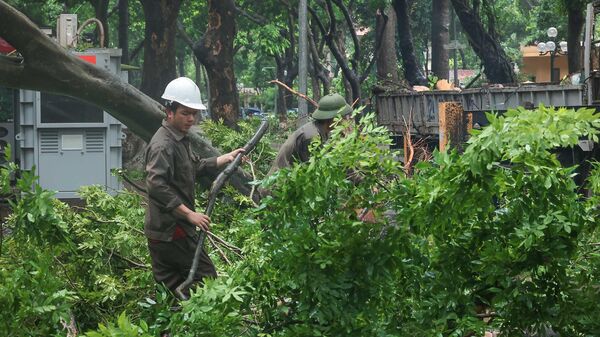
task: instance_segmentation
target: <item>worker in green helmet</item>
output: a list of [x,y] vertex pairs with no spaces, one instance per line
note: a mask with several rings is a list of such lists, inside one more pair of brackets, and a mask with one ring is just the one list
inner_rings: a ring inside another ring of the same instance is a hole
[[338,116],[350,118],[352,108],[340,94],[329,94],[320,99],[318,103],[318,109],[313,112],[312,117],[312,121],[305,124],[291,134],[280,148],[269,172],[271,174],[282,168],[289,167],[295,162],[306,162],[309,158],[309,145],[317,135],[323,143],[328,140],[334,118]]

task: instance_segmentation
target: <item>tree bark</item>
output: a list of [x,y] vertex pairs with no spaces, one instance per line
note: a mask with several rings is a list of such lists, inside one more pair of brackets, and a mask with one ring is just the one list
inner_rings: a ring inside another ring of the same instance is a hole
[[239,98],[233,64],[234,52],[233,42],[236,34],[236,8],[233,0],[208,0],[208,26],[203,38],[194,45],[193,51],[200,62],[204,64],[207,72],[210,85],[210,98],[211,115],[213,120],[222,120],[229,127],[237,129],[237,121],[239,117]]
[[381,49],[386,52],[379,53],[377,60],[377,73],[378,81],[390,81],[396,84],[399,80],[398,69],[398,63],[396,51],[396,27],[397,23],[395,11],[390,7],[383,9],[378,9],[376,15],[376,32],[381,32]]
[[449,0],[432,0],[432,12],[431,19],[432,25],[431,29],[432,33],[431,38],[432,57],[431,62],[431,70],[434,75],[441,79],[449,79],[449,51],[444,46],[449,43],[450,9],[450,5]]
[[469,7],[466,0],[451,0],[454,8],[463,28],[467,35],[469,43],[484,65],[484,72],[488,80],[492,83],[516,83],[516,78],[513,68],[500,44],[487,32],[480,18],[473,9]]
[[125,64],[129,64],[129,9],[128,11],[129,0],[119,0],[118,7],[119,20],[118,31],[119,48],[122,50],[121,63]]
[[167,84],[176,77],[176,50],[175,41],[177,16],[180,8],[180,0],[140,0],[143,6],[145,21],[144,60],[143,66],[141,90],[149,96],[156,100],[159,100]]
[[427,85],[427,81],[420,68],[415,55],[410,23],[410,18],[408,6],[406,0],[394,0],[393,3],[394,10],[396,11],[400,50],[404,66],[405,79],[412,85]]
[[[0,56],[0,85],[10,87],[49,92],[77,98],[100,107],[127,126],[130,130],[146,141],[150,139],[159,127],[164,116],[164,111],[161,105],[131,85],[122,82],[120,78],[105,71],[72,55],[43,33],[25,16],[4,2],[0,0],[0,35],[18,50],[23,58]],[[194,151],[202,157],[218,156],[218,151],[196,133],[190,133]],[[239,171],[230,182],[237,190],[246,195],[250,194],[248,183],[250,179]]]
[[[185,65],[185,48],[181,47],[177,48],[176,55],[177,53],[176,58],[178,66],[178,76],[181,77],[186,76]],[[195,82],[198,84],[199,86],[199,82]]]
[[580,1],[572,1],[567,5],[568,17],[568,35],[567,39],[568,47],[568,70],[570,74],[582,71],[582,56],[580,43],[585,19],[584,8],[585,4]]

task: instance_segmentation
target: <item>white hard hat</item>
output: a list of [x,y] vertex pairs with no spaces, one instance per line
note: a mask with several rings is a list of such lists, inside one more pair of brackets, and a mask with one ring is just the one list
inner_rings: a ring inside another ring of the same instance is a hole
[[202,104],[200,91],[197,85],[190,79],[186,77],[180,77],[173,80],[167,85],[161,98],[170,101],[174,101],[184,106],[194,109],[200,110],[204,110],[207,108]]

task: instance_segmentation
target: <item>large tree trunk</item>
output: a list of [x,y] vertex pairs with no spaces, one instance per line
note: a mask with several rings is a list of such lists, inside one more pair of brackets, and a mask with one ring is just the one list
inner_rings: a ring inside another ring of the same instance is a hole
[[[23,58],[0,56],[0,85],[9,87],[43,91],[65,95],[86,101],[99,107],[111,114],[147,142],[159,127],[164,116],[163,106],[127,83],[122,82],[120,78],[105,71],[70,54],[42,32],[25,16],[4,2],[0,0],[0,35],[18,50]],[[193,150],[201,156],[206,157],[218,155],[218,151],[196,133],[191,133]],[[248,184],[249,178],[238,171],[231,180],[232,186],[248,196],[250,192]]]
[[420,68],[415,55],[410,24],[410,20],[409,9],[407,4],[407,0],[394,0],[393,5],[397,18],[400,50],[403,61],[405,77],[408,82],[412,85],[427,85],[427,81]]
[[233,0],[208,0],[208,26],[204,36],[193,48],[195,54],[199,61],[204,64],[208,75],[210,94],[210,111],[213,120],[222,120],[228,127],[237,128],[237,121],[239,117],[239,98],[233,64],[234,52],[233,42],[236,34],[236,8]]
[[431,32],[432,63],[431,68],[433,74],[441,79],[449,79],[449,51],[444,46],[449,43],[450,10],[450,4],[449,0],[433,0],[432,5],[432,12],[431,19],[432,23]]
[[516,78],[513,68],[500,44],[486,31],[480,18],[475,12],[467,3],[467,0],[451,0],[456,13],[467,36],[471,46],[483,63],[485,68],[484,72],[488,80],[493,83],[516,83]]
[[180,8],[180,0],[139,0],[143,5],[145,21],[144,60],[142,72],[142,79],[141,90],[155,100],[159,100],[167,84],[176,77],[176,59],[175,54],[176,50],[175,41],[177,16]]
[[118,7],[119,22],[118,29],[118,33],[119,47],[122,50],[121,63],[125,64],[129,64],[129,33],[128,35],[129,27],[129,12],[128,8],[129,4],[129,0],[119,0]]
[[584,7],[585,5],[583,1],[571,1],[567,4],[568,16],[568,35],[567,39],[568,47],[568,69],[569,73],[573,73],[580,72],[582,67],[582,56],[580,43],[582,36],[582,32],[585,21]]
[[396,51],[396,27],[397,23],[395,11],[390,7],[383,9],[378,9],[376,16],[376,32],[381,32],[380,36],[381,50],[386,51],[379,53],[376,63],[378,81],[385,81],[398,82],[399,78],[398,71],[398,63]]

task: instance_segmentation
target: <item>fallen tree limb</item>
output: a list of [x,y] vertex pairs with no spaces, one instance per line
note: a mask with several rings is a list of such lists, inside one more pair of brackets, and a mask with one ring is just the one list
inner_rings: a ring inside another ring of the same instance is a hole
[[[0,57],[0,85],[8,87],[41,91],[68,96],[82,100],[97,106],[113,116],[146,142],[148,142],[159,127],[165,115],[163,106],[131,85],[122,81],[119,77],[108,72],[77,57],[60,46],[56,42],[39,30],[37,26],[24,15],[3,1],[0,1],[0,36],[14,46],[22,57]],[[194,131],[189,133],[194,152],[201,157],[206,158],[220,155],[220,152]],[[251,179],[241,171],[236,171],[230,180],[232,186],[246,196],[251,193],[248,184]],[[214,172],[215,177],[219,172]]]

